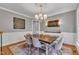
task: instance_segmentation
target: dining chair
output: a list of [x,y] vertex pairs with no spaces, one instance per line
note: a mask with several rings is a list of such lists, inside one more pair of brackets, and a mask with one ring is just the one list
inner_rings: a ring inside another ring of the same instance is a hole
[[49,50],[48,48],[48,54],[53,54],[55,51],[55,47],[57,43],[58,45],[58,42],[61,38],[61,36],[58,36],[56,40],[49,45],[48,46]]
[[51,43],[50,47],[51,45],[54,49],[55,47],[55,46],[61,38],[61,36],[60,36],[52,43]]
[[63,43],[64,41],[61,37],[59,41],[58,42],[58,43],[55,44],[55,48],[54,48],[56,53],[58,54],[62,54],[62,50],[61,50],[63,47]]
[[24,35],[24,36],[26,40],[27,45],[28,43],[28,54],[31,54],[32,43],[32,39],[30,34],[28,34]]
[[[34,38],[32,39],[33,41],[33,45],[37,50],[38,51],[37,54],[40,54],[41,54],[40,50],[40,49],[44,51],[46,50],[41,48],[45,45],[42,45],[38,38]],[[40,53],[39,53],[39,52],[40,52]]]

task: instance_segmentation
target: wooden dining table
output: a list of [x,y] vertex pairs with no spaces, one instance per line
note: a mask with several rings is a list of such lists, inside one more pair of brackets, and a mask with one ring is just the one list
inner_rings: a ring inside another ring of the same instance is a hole
[[49,47],[48,46],[52,44],[58,37],[59,36],[54,36],[42,34],[34,34],[33,33],[32,38],[37,38],[41,41],[45,43],[46,49],[46,55],[48,55],[48,54],[49,50],[48,52]]

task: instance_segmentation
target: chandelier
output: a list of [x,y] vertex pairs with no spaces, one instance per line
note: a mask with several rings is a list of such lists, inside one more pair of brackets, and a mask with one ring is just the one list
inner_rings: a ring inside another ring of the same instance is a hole
[[47,18],[47,14],[44,14],[43,11],[43,5],[39,5],[39,9],[38,13],[35,14],[35,19],[40,20],[46,20]]

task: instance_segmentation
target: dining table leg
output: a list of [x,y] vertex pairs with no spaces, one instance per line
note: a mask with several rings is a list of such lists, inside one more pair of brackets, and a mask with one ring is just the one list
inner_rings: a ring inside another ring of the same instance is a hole
[[49,48],[47,43],[45,44],[46,46],[46,54],[47,56],[49,51],[48,50]]

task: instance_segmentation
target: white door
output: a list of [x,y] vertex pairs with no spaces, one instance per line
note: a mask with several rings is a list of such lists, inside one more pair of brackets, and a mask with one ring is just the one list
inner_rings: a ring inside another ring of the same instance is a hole
[[38,21],[32,21],[32,32],[33,34],[37,34],[38,33],[39,35],[40,31],[40,22]]

